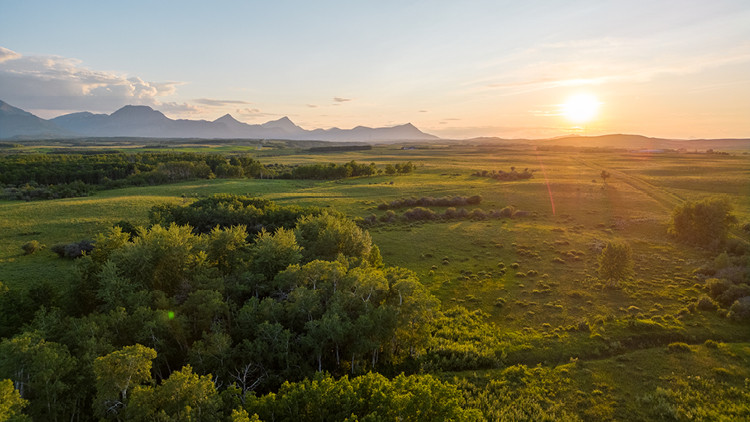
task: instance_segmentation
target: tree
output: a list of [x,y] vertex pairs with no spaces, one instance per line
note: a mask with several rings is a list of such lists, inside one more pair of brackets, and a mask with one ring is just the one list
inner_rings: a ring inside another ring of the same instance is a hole
[[0,378],[9,378],[13,381],[21,396],[30,401],[29,413],[36,420],[54,421],[69,418],[70,416],[66,400],[67,394],[71,387],[71,377],[76,367],[76,359],[70,356],[67,346],[53,342],[48,342],[36,333],[27,332],[10,339],[3,340],[0,344]]
[[136,344],[95,359],[93,367],[96,378],[96,385],[97,393],[94,403],[95,412],[100,416],[117,415],[127,403],[129,390],[135,385],[139,385],[151,380],[151,372],[152,360],[156,358],[157,354],[155,350],[138,344]]
[[688,201],[675,208],[672,214],[669,231],[680,240],[690,244],[714,249],[721,245],[727,238],[731,227],[737,222],[737,218],[732,214],[733,208],[728,198],[724,197],[714,197],[698,201]]
[[20,413],[29,402],[21,397],[20,393],[14,388],[13,383],[10,379],[0,380],[0,422],[9,422],[27,420],[27,418]]
[[302,258],[301,249],[293,231],[280,228],[273,235],[263,230],[257,236],[255,245],[252,248],[252,262],[251,266],[254,271],[263,274],[266,278],[270,280],[279,272],[291,265],[299,263]]
[[351,220],[337,217],[327,214],[323,214],[319,216],[307,216],[300,218],[295,231],[298,243],[303,248],[302,253],[307,262],[314,259],[335,260],[339,254],[349,257],[368,259],[372,245],[370,234],[360,228]]
[[214,227],[212,231],[204,236],[205,248],[209,262],[218,268],[224,274],[229,274],[234,271],[240,271],[244,269],[243,261],[247,256],[247,231],[245,225],[238,225],[225,228]]
[[602,251],[599,257],[599,275],[604,279],[612,281],[616,281],[621,280],[631,275],[633,271],[633,266],[632,251],[629,245],[623,242],[609,242]]
[[125,419],[136,420],[180,421],[192,420],[199,421],[217,421],[224,420],[221,416],[221,399],[209,375],[200,376],[192,371],[192,367],[188,365],[173,373],[157,387],[135,387],[132,393],[129,405],[125,413]]

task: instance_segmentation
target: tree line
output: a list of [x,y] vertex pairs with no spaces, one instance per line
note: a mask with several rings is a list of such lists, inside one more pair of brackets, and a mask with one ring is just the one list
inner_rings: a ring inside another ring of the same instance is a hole
[[195,179],[230,178],[268,178],[325,180],[364,176],[408,174],[416,167],[410,162],[378,168],[374,163],[366,164],[356,162],[298,165],[262,164],[247,154],[225,155],[210,153],[170,152],[123,153],[117,152],[92,154],[0,154],[0,198],[26,200],[63,198],[89,195],[97,189],[111,189],[124,187],[157,185]]

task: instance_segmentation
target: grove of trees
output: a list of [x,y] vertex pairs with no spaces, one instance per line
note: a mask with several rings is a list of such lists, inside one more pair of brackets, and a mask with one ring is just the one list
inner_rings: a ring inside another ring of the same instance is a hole
[[[261,229],[253,234],[233,220],[211,220],[215,227],[205,230],[175,223],[139,228],[135,237],[115,227],[97,236],[92,252],[78,259],[67,292],[46,302],[26,325],[13,323],[0,345],[0,379],[10,379],[19,397],[29,401],[25,411],[36,420],[88,420],[94,417],[117,420],[225,420],[230,409],[246,409],[250,413],[276,414],[288,406],[274,403],[285,399],[280,395],[258,401],[249,397],[277,389],[285,382],[296,382],[320,373],[359,375],[378,370],[405,368],[427,350],[432,326],[439,313],[438,303],[409,270],[384,266],[369,234],[341,216],[321,212],[306,214],[300,209],[277,206],[269,201],[223,195],[211,198],[192,208],[202,218],[228,217],[234,212],[247,218],[246,223]],[[376,375],[352,383],[398,392],[402,384],[424,385],[425,390],[456,392],[429,378],[398,378],[392,381]],[[436,414],[460,415],[456,399],[430,404]],[[6,299],[4,313],[21,315],[24,304]],[[350,412],[365,415],[373,410],[354,406]],[[321,382],[346,383],[350,381],[320,378]],[[426,404],[414,399],[414,413]],[[291,398],[297,386],[286,387]],[[0,299],[11,293],[6,289],[0,292]],[[173,215],[160,208],[160,216]]]

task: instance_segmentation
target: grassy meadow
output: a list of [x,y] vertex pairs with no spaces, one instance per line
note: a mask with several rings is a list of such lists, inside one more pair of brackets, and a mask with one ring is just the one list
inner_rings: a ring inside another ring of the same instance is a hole
[[[28,202],[0,201],[0,281],[13,288],[26,288],[43,279],[62,286],[75,264],[59,258],[48,249],[52,244],[89,239],[119,220],[147,225],[149,207],[164,203],[183,204],[214,193],[246,194],[270,199],[282,204],[314,205],[334,208],[355,219],[386,214],[377,205],[400,198],[482,195],[482,203],[465,207],[487,211],[508,206],[530,213],[525,218],[377,223],[368,229],[386,264],[412,269],[446,309],[455,305],[481,311],[497,333],[533,333],[556,353],[540,358],[529,357],[525,363],[542,365],[534,373],[543,375],[567,409],[584,419],[664,419],[655,403],[681,393],[685,403],[709,381],[722,391],[747,385],[750,369],[750,328],[710,312],[687,312],[687,308],[705,293],[704,283],[692,272],[715,256],[705,250],[678,243],[666,233],[671,211],[681,202],[719,194],[729,197],[741,226],[750,221],[750,155],[551,152],[525,146],[443,145],[405,149],[398,145],[377,146],[367,151],[310,154],[300,150],[256,151],[262,163],[303,164],[326,162],[373,162],[380,166],[411,161],[417,166],[413,175],[385,175],[329,181],[295,180],[215,179],[148,187],[101,191],[90,197]],[[635,275],[612,289],[596,277],[600,247],[612,240],[625,240],[633,249]],[[656,324],[690,345],[677,354],[658,341],[631,341],[639,325]],[[512,167],[533,170],[533,179],[508,182],[471,175],[478,170],[508,170]],[[504,369],[446,373],[442,377],[484,386]],[[38,240],[48,248],[34,255],[22,255],[21,245],[31,240]],[[591,332],[569,334],[564,327],[587,321]],[[601,354],[585,350],[596,335]],[[733,402],[733,396],[717,395],[717,406]],[[738,228],[731,234],[748,240],[749,234]],[[603,169],[612,175],[605,181],[599,176]],[[237,147],[221,147],[220,152],[237,151]],[[431,207],[442,214],[444,207]]]

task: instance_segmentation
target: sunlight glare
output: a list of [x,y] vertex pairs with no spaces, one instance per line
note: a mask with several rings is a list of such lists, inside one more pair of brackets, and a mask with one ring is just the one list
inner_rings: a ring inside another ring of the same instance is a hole
[[600,104],[601,104],[595,96],[590,94],[577,94],[568,98],[566,102],[561,105],[562,113],[567,119],[574,123],[585,123],[595,118],[598,112]]

